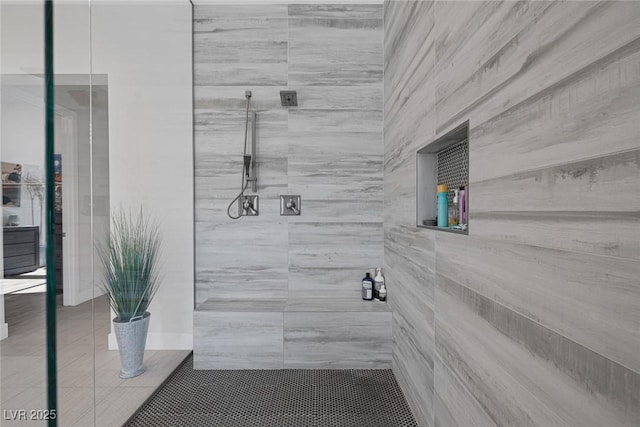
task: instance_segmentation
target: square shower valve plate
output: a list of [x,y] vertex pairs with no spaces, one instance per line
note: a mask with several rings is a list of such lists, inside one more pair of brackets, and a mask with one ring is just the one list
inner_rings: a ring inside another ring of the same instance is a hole
[[241,216],[259,216],[259,195],[244,195],[243,198],[242,203],[239,208]]
[[280,195],[280,216],[299,216],[301,211],[301,195]]

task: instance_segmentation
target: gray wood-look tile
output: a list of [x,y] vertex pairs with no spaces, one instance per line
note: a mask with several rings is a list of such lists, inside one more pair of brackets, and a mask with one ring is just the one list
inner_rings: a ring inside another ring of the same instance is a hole
[[[296,88],[299,102],[296,110],[325,110],[329,109],[365,111],[376,111],[381,114],[383,107],[383,101],[382,86],[378,80],[377,82],[370,84],[363,84],[348,86],[301,86]],[[334,132],[333,128],[321,128],[322,132]],[[373,124],[377,129],[381,124],[381,120]],[[382,148],[382,146],[374,148]]]
[[640,370],[640,288],[637,281],[640,276],[640,263],[636,260],[600,256],[492,241],[473,237],[440,233],[437,237],[437,273],[447,277],[522,314],[603,355],[637,372]]
[[194,311],[194,369],[283,369],[283,313],[257,312],[232,312]]
[[361,293],[348,298],[335,299],[331,295],[318,298],[289,298],[286,303],[285,311],[290,312],[347,312],[356,313],[360,312],[364,313],[375,312],[392,312],[387,303],[378,301],[366,301],[361,299]]
[[[359,267],[363,273],[379,264],[383,254],[383,236],[381,223],[289,223],[289,266],[299,268],[342,268]],[[362,277],[354,277],[354,281],[359,281]]]
[[[535,97],[519,104],[486,122],[471,122],[473,143],[469,149],[479,166],[470,170],[472,183],[524,171],[567,163],[595,158],[613,153],[637,149],[636,139],[637,131],[635,124],[640,113],[640,108],[634,100],[639,96],[640,78],[640,41],[585,70],[579,77],[565,80]],[[508,154],[508,161],[496,163],[494,159]],[[493,167],[482,167],[489,163]],[[607,114],[601,114],[604,108]]]
[[[638,265],[640,169],[637,164],[639,104],[640,5],[628,2],[561,3],[547,2],[386,2],[384,9],[385,42],[384,81],[384,187],[385,268],[394,320],[394,371],[420,425],[629,425],[640,409],[636,387],[639,369]],[[470,175],[471,233],[468,237],[415,229],[415,150],[464,121],[470,120]],[[455,297],[440,289],[433,295],[436,272],[464,286],[477,297]]]
[[[289,267],[289,279],[288,298],[296,300],[307,299],[325,298],[329,296],[334,299],[339,300],[345,299],[348,300],[361,297],[361,281],[368,270],[361,267],[330,268],[324,267]],[[376,267],[372,263],[369,268]]]
[[640,418],[640,409],[637,404],[640,399],[640,375],[609,359],[519,314],[445,277],[437,275],[437,286],[463,303],[477,315],[481,317],[506,336],[525,347],[533,354],[547,361],[587,389],[607,400],[621,411],[629,421]]
[[558,211],[534,211],[530,212],[476,212],[472,214],[474,236],[564,250],[635,259],[640,259],[640,215],[632,213]]
[[480,317],[445,286],[438,286],[436,291],[438,304],[436,347],[443,362],[457,376],[464,379],[464,384],[497,425],[528,425],[532,426],[553,425],[604,425],[631,426],[638,419],[629,417],[600,395],[579,384],[559,369],[550,361],[540,358],[499,331]]
[[194,75],[198,78],[193,85],[236,86],[286,86],[288,68],[286,63],[239,63],[236,62],[232,63],[194,63]]
[[393,321],[393,370],[396,375],[414,415],[419,422],[426,425],[433,416],[434,383],[433,379],[434,371],[435,337],[434,338],[435,328],[433,312],[430,313],[430,319],[422,323],[411,323],[394,308]]
[[293,131],[322,132],[330,136],[332,132],[337,132],[344,131],[362,133],[369,132],[376,133],[380,133],[382,129],[382,111],[378,110],[352,110],[348,109],[342,110],[328,109],[304,110],[293,110],[289,111],[289,130]]
[[259,20],[286,19],[288,15],[288,6],[284,4],[254,4],[249,7],[245,4],[234,4],[230,2],[226,4],[217,4],[196,5],[194,8],[194,31],[206,31],[215,28],[210,26],[210,21],[225,20],[231,22],[252,19]]
[[[474,203],[470,217],[480,219],[481,226],[474,227],[474,235],[490,237],[501,237],[507,240],[540,246],[638,259],[640,256],[640,150],[634,150],[512,175],[471,184]],[[626,203],[619,203],[619,195],[624,195]]]
[[343,368],[347,369],[370,368],[389,368],[391,364],[391,312],[370,313],[356,312],[284,312],[284,368]]
[[[253,8],[228,5],[197,6],[195,10],[195,82],[196,299],[202,309],[220,309],[220,299],[291,299],[285,310],[333,311],[354,331],[373,314],[389,314],[389,318],[379,326],[391,330],[389,305],[365,305],[360,298],[361,279],[369,268],[382,265],[383,246],[382,33],[382,5],[260,5]],[[244,127],[244,90],[252,90],[251,109],[258,112],[257,139],[258,192],[261,206],[260,216],[235,223],[226,218],[226,206],[238,192]],[[279,197],[282,193],[302,195],[302,216],[279,217]],[[298,108],[281,107],[278,91],[289,88],[298,91]],[[366,329],[355,335],[359,342],[377,345],[378,339]],[[335,363],[325,357],[315,361],[310,354],[307,367],[320,367]],[[195,322],[196,336],[211,344],[204,324]],[[224,356],[207,356],[210,364],[226,361]],[[390,352],[390,333],[381,339]],[[375,358],[360,366],[376,367]]]
[[245,299],[232,299],[210,298],[196,306],[196,310],[201,311],[234,312],[270,312],[281,313],[285,309],[286,300],[282,299]]
[[437,389],[437,393],[434,397],[433,414],[435,415],[434,425],[440,427],[448,426],[455,427],[475,426],[482,427],[494,427],[498,425],[490,416],[466,387],[466,378],[462,378],[451,372],[445,363],[437,357],[435,361],[434,378],[434,388]]
[[[464,2],[454,4],[436,3],[436,15],[441,16],[455,16],[456,25],[438,25],[438,62],[441,68],[439,88],[437,96],[439,131],[454,126],[468,115],[476,123],[482,123],[528,98],[565,79],[579,79],[584,69],[595,64],[599,60],[631,42],[636,44],[640,33],[637,21],[640,16],[637,4],[627,2],[595,2],[580,6],[569,3],[526,3],[526,9],[506,14],[499,27],[515,26],[515,36],[495,39],[501,46],[495,55],[488,56],[485,63],[477,56],[485,55],[485,47],[479,48],[482,39],[471,35],[477,33],[472,30],[486,24],[486,32],[492,31],[491,18],[500,15],[494,9],[523,6],[510,3],[484,3]],[[512,16],[524,14],[529,23]],[[475,83],[481,75],[483,84]],[[446,82],[453,82],[448,84],[451,90],[445,88]]]
[[333,18],[366,19],[381,19],[383,10],[382,4],[290,4],[288,11],[290,17],[303,17],[324,18],[329,19]]
[[[196,241],[197,302],[212,298],[287,298],[290,289],[297,299],[314,298],[328,292],[335,296],[359,297],[361,279],[368,268],[382,265],[382,247],[382,9],[381,5],[263,5],[252,8],[228,5],[207,5],[194,8],[196,39],[195,49],[196,217]],[[253,90],[251,105],[258,113],[258,192],[261,198],[261,217],[235,225],[225,218],[226,206],[238,190],[244,122],[244,90]],[[282,219],[279,214],[279,194],[301,194],[303,216]],[[280,105],[278,92],[290,86],[298,91],[299,107],[287,109]],[[213,71],[227,73],[220,78],[209,73]],[[300,73],[295,79],[290,78],[297,66]],[[314,87],[319,81],[326,86]],[[361,66],[363,57],[368,65]]]
[[[563,212],[602,212],[602,216],[606,217],[607,213],[618,214],[625,214],[630,217],[638,216],[640,209],[640,187],[638,183],[640,176],[640,149],[598,157],[515,174],[480,182],[471,182],[474,200],[473,211],[487,212],[491,211],[508,212],[558,211]],[[626,199],[624,203],[616,203],[622,195]]]
[[265,28],[254,28],[250,25],[239,25],[235,28],[223,29],[217,29],[215,37],[211,37],[210,33],[195,33],[193,39],[194,48],[201,52],[207,52],[200,59],[202,64],[218,64],[222,63],[231,64],[235,63],[242,64],[255,64],[286,63],[287,57],[287,32],[286,21],[275,21]]
[[292,16],[289,20],[289,77],[291,85],[316,85],[345,86],[382,82],[382,9],[379,18],[331,18],[310,16],[302,18]]

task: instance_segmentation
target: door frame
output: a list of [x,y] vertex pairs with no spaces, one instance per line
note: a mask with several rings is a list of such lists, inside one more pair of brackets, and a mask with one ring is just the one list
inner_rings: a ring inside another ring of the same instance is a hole
[[77,132],[78,120],[76,112],[56,104],[54,108],[56,116],[61,117],[62,130],[60,130],[63,140],[60,145],[62,160],[62,194],[63,266],[63,306],[75,306],[87,300],[87,296],[81,294],[79,279],[80,275],[78,262],[79,248],[78,211],[79,205],[77,185],[78,173],[77,157],[78,147],[78,137]]

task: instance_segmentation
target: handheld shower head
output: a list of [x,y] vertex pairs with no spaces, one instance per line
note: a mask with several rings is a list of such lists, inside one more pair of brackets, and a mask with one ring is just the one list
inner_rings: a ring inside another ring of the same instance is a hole
[[245,173],[248,177],[250,174],[250,169],[251,165],[252,157],[251,155],[244,155],[244,167]]

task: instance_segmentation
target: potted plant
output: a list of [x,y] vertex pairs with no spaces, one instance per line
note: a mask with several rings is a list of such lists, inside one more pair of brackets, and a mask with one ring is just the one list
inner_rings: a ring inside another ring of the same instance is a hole
[[119,349],[122,368],[120,378],[130,378],[142,374],[145,370],[143,363],[145,345],[150,316],[147,310],[160,284],[160,279],[158,270],[161,245],[161,240],[156,222],[149,219],[140,208],[137,214],[121,210],[112,216],[112,226],[106,244],[98,250],[104,269],[104,278],[101,287],[108,296],[111,307],[116,317],[112,320]]

